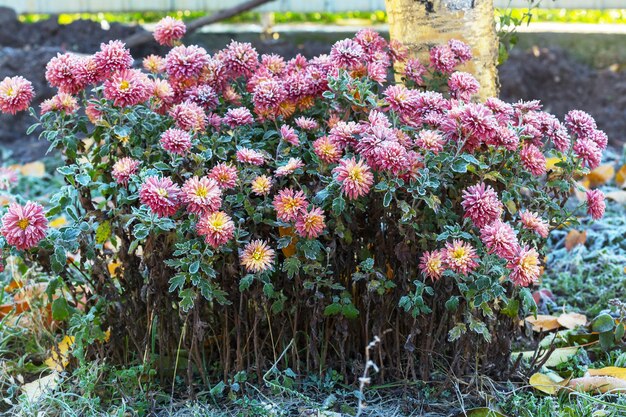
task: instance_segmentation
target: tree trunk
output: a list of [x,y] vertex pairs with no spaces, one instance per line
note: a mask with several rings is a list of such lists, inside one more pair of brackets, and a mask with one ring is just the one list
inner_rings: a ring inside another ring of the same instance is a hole
[[423,62],[428,60],[427,54],[429,46],[444,43],[451,39],[458,39],[470,45],[475,59],[458,69],[474,74],[482,86],[479,95],[481,99],[498,95],[498,91],[496,67],[498,47],[495,25],[493,1],[487,0],[386,0],[386,7],[389,19],[390,33],[391,38],[401,41],[408,47],[411,55],[421,58]]

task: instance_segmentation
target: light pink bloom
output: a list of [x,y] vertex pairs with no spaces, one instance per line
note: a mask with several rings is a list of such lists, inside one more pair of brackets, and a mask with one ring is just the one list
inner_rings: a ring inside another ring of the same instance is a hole
[[302,116],[297,118],[294,121],[298,127],[299,127],[303,130],[311,131],[319,128],[319,124],[313,119]]
[[290,158],[286,164],[278,167],[275,171],[275,176],[280,177],[290,175],[298,169],[304,167],[304,164],[300,158]]
[[308,203],[304,194],[302,191],[295,191],[291,189],[283,189],[273,198],[273,206],[277,213],[277,219],[284,222],[288,222],[296,220],[307,207]]
[[226,49],[220,52],[219,57],[223,63],[232,78],[236,78],[240,76],[249,77],[257,68],[259,64],[259,58],[258,53],[254,47],[249,43],[245,43],[237,42],[233,40],[227,47]]
[[527,286],[537,281],[541,273],[539,255],[535,249],[527,246],[520,249],[518,253],[507,265],[510,270],[509,278],[515,285],[522,286]]
[[53,111],[61,111],[67,114],[72,114],[76,112],[79,108],[79,106],[76,98],[69,94],[60,92],[51,98],[44,101],[40,104],[40,112],[42,115]]
[[268,195],[271,189],[272,185],[272,179],[265,175],[259,175],[255,179],[251,181],[251,191],[255,194],[259,196],[263,196]]
[[17,171],[11,168],[4,167],[0,167],[0,190],[9,190],[18,180]]
[[125,44],[118,40],[112,41],[106,44],[103,42],[100,46],[100,50],[94,54],[93,58],[98,66],[101,70],[102,74],[106,75],[128,69],[133,65],[133,59],[129,51],[125,48]]
[[222,206],[222,192],[217,182],[211,178],[205,177],[200,178],[193,176],[185,181],[181,190],[181,202],[187,205],[187,209],[190,213],[199,214],[216,211]]
[[71,94],[76,94],[84,88],[85,84],[78,76],[80,63],[80,58],[76,55],[71,53],[59,54],[58,52],[57,56],[51,59],[46,66],[46,71],[45,75],[46,79],[51,86],[59,88],[59,91]]
[[116,182],[124,187],[128,185],[129,180],[131,176],[135,174],[140,164],[140,161],[133,159],[129,157],[125,157],[120,159],[113,165],[112,172],[112,176]]
[[516,233],[510,225],[498,219],[490,224],[483,227],[480,232],[482,241],[487,248],[489,253],[494,254],[506,260],[511,260],[516,256],[520,248]]
[[190,133],[179,129],[174,128],[170,128],[163,132],[160,138],[160,143],[164,150],[170,153],[178,155],[183,156],[188,153],[192,146]]
[[152,54],[144,58],[142,62],[142,67],[147,71],[151,73],[156,74],[161,73],[165,71],[165,59],[160,56]]
[[236,186],[238,178],[238,171],[236,167],[230,164],[224,163],[217,163],[209,172],[208,177],[214,179],[218,184],[221,189],[225,190],[234,188]]
[[5,77],[1,83],[0,81],[0,110],[2,113],[15,114],[20,111],[27,110],[34,95],[34,91],[31,83],[21,76],[16,76],[14,77]]
[[448,242],[443,250],[445,265],[454,272],[466,275],[478,266],[477,257],[475,250],[470,243],[455,239],[452,243]]
[[241,148],[237,150],[236,157],[237,161],[243,163],[247,163],[259,166],[264,164],[265,160],[264,156],[262,153],[252,149],[246,148]]
[[334,144],[327,136],[322,136],[313,142],[313,148],[315,153],[319,158],[323,162],[328,164],[335,163],[340,159],[341,155],[341,151],[339,147]]
[[436,250],[424,252],[420,258],[420,263],[419,267],[422,273],[427,277],[434,281],[438,280],[442,275],[445,270],[445,255],[443,250]]
[[299,143],[299,138],[297,132],[291,127],[287,125],[284,124],[280,127],[280,131],[281,139],[285,141],[293,146],[297,146],[301,143]]
[[7,212],[2,219],[2,226],[0,231],[5,238],[8,244],[14,246],[20,250],[27,250],[37,245],[41,240],[45,238],[48,227],[48,223],[42,206],[36,203],[29,201],[23,206],[13,202],[9,207]]
[[340,160],[339,165],[333,169],[333,174],[336,174],[336,179],[341,185],[342,193],[350,199],[356,199],[367,194],[373,184],[374,178],[369,166],[362,161],[357,161],[353,158],[349,158]]
[[546,159],[544,155],[538,147],[530,143],[525,143],[522,147],[520,153],[520,157],[523,167],[534,175],[537,176],[541,176],[546,173]]
[[536,213],[524,210],[525,211],[520,211],[520,217],[522,224],[526,229],[531,230],[535,232],[543,238],[547,238],[549,233],[549,224],[544,220]]
[[598,220],[602,218],[604,214],[606,206],[604,194],[599,190],[586,190],[587,206],[587,211],[589,215],[591,215],[594,220]]
[[452,98],[464,101],[470,101],[472,96],[478,93],[480,87],[478,82],[475,77],[468,73],[459,71],[452,73],[448,80],[448,85]]
[[123,70],[114,74],[105,81],[104,86],[104,97],[109,100],[113,101],[115,106],[124,107],[136,105],[146,101],[150,95],[150,82],[146,75],[135,69]]
[[310,239],[317,238],[323,231],[325,227],[325,217],[323,211],[318,207],[314,207],[308,211],[303,211],[296,221],[295,227],[298,234],[302,237]]
[[234,128],[241,126],[254,124],[254,120],[252,115],[248,109],[244,107],[240,107],[236,108],[230,108],[227,112],[222,121],[227,124],[229,127]]
[[189,46],[180,45],[173,48],[165,57],[165,69],[168,75],[175,79],[193,79],[199,77],[202,72],[203,68],[208,62],[209,56],[204,48],[193,45]]
[[253,240],[245,246],[244,250],[240,253],[240,261],[242,266],[249,272],[256,273],[263,272],[272,268],[275,255],[275,251],[269,247],[267,241],[257,240]]
[[415,145],[423,149],[433,152],[435,155],[442,151],[445,143],[443,136],[438,132],[430,130],[422,130],[418,135],[415,141]]
[[188,101],[176,105],[170,109],[169,114],[174,120],[178,128],[188,131],[201,131],[205,129],[206,125],[206,116],[202,108],[195,103]]
[[196,230],[199,236],[205,236],[205,242],[209,245],[216,249],[220,246],[226,243],[233,238],[235,227],[234,223],[229,215],[221,211],[210,212],[206,212],[202,214],[196,226]]
[[181,39],[184,35],[186,31],[186,27],[183,22],[170,16],[166,16],[159,21],[156,26],[153,35],[156,41],[161,45],[173,46],[175,42]]

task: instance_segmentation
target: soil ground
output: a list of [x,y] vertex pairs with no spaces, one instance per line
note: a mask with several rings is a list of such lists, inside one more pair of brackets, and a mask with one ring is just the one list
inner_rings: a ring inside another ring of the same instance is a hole
[[[620,147],[626,140],[626,71],[619,71],[626,63],[618,61],[626,58],[620,53],[612,53],[618,45],[626,43],[626,35],[598,35],[598,40],[591,42],[589,33],[584,36],[585,49],[576,49],[571,43],[576,34],[570,34],[566,37],[555,34],[520,33],[520,46],[512,52],[509,60],[500,67],[501,97],[508,101],[539,99],[544,103],[544,109],[561,117],[570,109],[580,109],[588,112],[596,118],[599,127],[606,131],[613,145]],[[91,21],[76,21],[68,25],[60,25],[53,19],[31,24],[21,24],[11,12],[0,8],[0,80],[6,76],[24,75],[33,82],[36,91],[35,106],[55,92],[47,85],[44,77],[45,65],[58,52],[71,51],[88,54],[98,49],[100,43],[113,39],[124,39],[144,28],[113,24],[105,31],[99,23]],[[332,43],[351,34],[345,33],[283,33],[278,40],[264,40],[256,33],[213,33],[194,33],[186,42],[201,44],[211,53],[225,46],[230,39],[252,42],[260,53],[277,53],[289,57],[301,53],[308,57],[328,52]],[[3,151],[2,159],[9,157],[22,161],[38,160],[46,151],[47,143],[25,135],[26,130],[33,120],[30,115],[23,113],[15,117],[0,116],[0,141]],[[131,51],[137,60],[151,53],[165,54],[167,50],[151,43]],[[599,60],[603,66],[595,65]],[[570,39],[566,45],[563,39]]]

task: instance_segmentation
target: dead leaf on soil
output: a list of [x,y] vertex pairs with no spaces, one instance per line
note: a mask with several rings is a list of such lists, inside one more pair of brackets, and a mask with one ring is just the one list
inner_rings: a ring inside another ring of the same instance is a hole
[[66,335],[58,344],[55,348],[52,349],[50,357],[43,362],[51,369],[60,372],[62,372],[69,363],[69,353],[74,343],[75,338],[72,336],[68,336]]
[[41,397],[41,396],[47,392],[52,391],[58,386],[59,378],[58,373],[54,372],[47,376],[42,377],[31,382],[23,385],[21,388],[22,393],[25,395],[29,403],[34,403],[38,401]]
[[39,161],[29,163],[25,164],[19,167],[20,172],[25,176],[28,176],[36,178],[40,178],[44,177],[46,173],[45,170],[45,165]]
[[478,408],[470,409],[459,415],[459,416],[476,417],[506,417],[505,415],[497,411],[487,407],[480,407]]
[[606,165],[601,165],[594,169],[586,176],[589,181],[590,187],[594,188],[605,184],[611,180],[615,175],[615,170],[612,164],[604,164]]
[[[574,346],[570,347],[558,348],[552,352],[547,360],[544,364],[545,367],[553,367],[557,366],[562,363],[566,362],[574,356],[579,351],[577,350],[581,347]],[[522,354],[522,358],[526,360],[530,360],[535,356],[535,351],[526,351],[522,352],[514,352],[511,356],[513,360],[516,360],[520,353]]]
[[582,245],[586,242],[587,236],[587,232],[582,230],[582,232],[572,229],[567,235],[565,239],[565,246],[567,251],[571,251],[575,247],[578,245]]
[[605,196],[606,198],[617,202],[621,204],[626,204],[626,190],[617,190],[619,191],[614,191],[606,193]]
[[618,186],[623,188],[626,184],[626,165],[623,165],[617,172],[615,177],[615,181]]
[[587,318],[585,315],[578,313],[564,313],[559,316],[557,320],[560,325],[568,329],[574,329],[579,326],[584,326],[587,322]]
[[626,368],[612,366],[596,369],[588,369],[587,373],[591,376],[609,376],[621,379],[626,380]]
[[536,373],[531,376],[529,380],[529,384],[535,389],[550,395],[554,395],[569,382],[554,372],[550,372],[546,374]]
[[557,316],[545,315],[537,315],[537,317],[531,316],[526,317],[525,321],[531,324],[533,331],[537,332],[554,330],[560,327]]
[[584,377],[572,379],[567,386],[575,390],[586,392],[596,392],[603,393],[619,391],[620,392],[626,392],[626,380],[621,379],[609,376],[586,376]]

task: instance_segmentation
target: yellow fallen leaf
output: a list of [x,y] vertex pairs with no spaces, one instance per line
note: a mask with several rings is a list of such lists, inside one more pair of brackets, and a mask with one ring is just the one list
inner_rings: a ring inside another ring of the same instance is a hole
[[60,216],[51,221],[50,220],[49,226],[53,228],[60,228],[67,224],[67,220],[65,216],[61,215],[63,216]]
[[574,329],[579,326],[584,326],[587,322],[587,318],[585,315],[577,313],[564,313],[559,316],[557,320],[560,325],[568,329]]
[[117,262],[112,262],[107,265],[107,266],[109,273],[112,277],[116,277],[121,269],[121,263]]
[[542,331],[549,331],[557,329],[561,326],[560,325],[556,316],[546,315],[537,315],[537,317],[531,316],[526,317],[525,321],[531,324],[533,331],[539,332]]
[[291,240],[290,244],[282,249],[282,251],[285,257],[289,257],[293,256],[296,252],[296,244],[298,240],[294,232],[293,227],[279,227],[279,236],[283,237],[284,236],[291,236]]
[[594,169],[586,176],[589,181],[590,187],[594,188],[605,184],[611,180],[615,175],[615,170],[612,164],[604,164],[606,165],[601,165]]
[[60,372],[62,372],[69,363],[69,352],[74,344],[75,338],[72,336],[68,336],[66,335],[58,344],[55,348],[52,349],[51,354],[44,362],[50,369]]
[[54,372],[52,374],[42,377],[31,382],[23,385],[21,388],[22,393],[25,395],[29,403],[35,403],[47,392],[53,391],[58,385],[60,377],[58,373]]
[[617,172],[615,176],[615,180],[616,184],[620,187],[622,187],[626,186],[626,165],[623,165]]
[[614,392],[626,392],[626,380],[608,376],[586,376],[584,377],[572,379],[567,386],[575,390],[586,392],[597,392],[601,393]]
[[46,173],[45,170],[45,166],[41,161],[37,161],[30,163],[28,163],[20,167],[20,171],[24,176],[28,176],[38,178],[44,177]]
[[[550,354],[547,360],[544,364],[545,367],[554,367],[566,362],[575,355],[578,351],[579,347],[573,346],[571,347],[557,348]],[[521,353],[523,360],[530,360],[535,356],[535,351],[525,351],[523,352],[514,352],[511,356],[512,360],[516,360],[520,353]]]
[[565,246],[567,251],[571,251],[575,246],[582,245],[586,242],[587,232],[585,231],[580,232],[580,231],[572,229],[568,233],[565,239]]
[[104,333],[104,342],[108,342],[110,339],[111,334],[111,330],[109,327]]
[[612,366],[596,369],[588,369],[587,373],[591,376],[609,376],[621,379],[626,380],[626,368]]
[[626,190],[617,190],[619,191],[614,191],[606,193],[605,196],[606,198],[617,202],[622,204],[626,204]]
[[553,170],[560,169],[560,168],[556,166],[556,164],[567,159],[566,157],[561,158],[555,157],[548,157],[550,158],[546,158],[546,162],[545,166],[547,171]]
[[567,385],[568,381],[561,377],[557,374],[553,372],[550,372],[546,374],[536,373],[531,376],[529,380],[529,384],[535,389],[550,395],[555,395],[563,386]]

